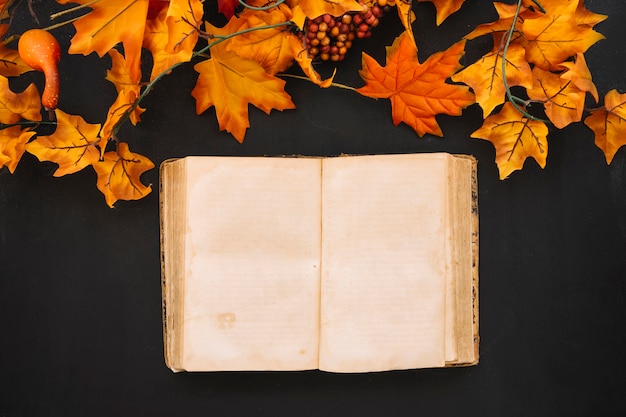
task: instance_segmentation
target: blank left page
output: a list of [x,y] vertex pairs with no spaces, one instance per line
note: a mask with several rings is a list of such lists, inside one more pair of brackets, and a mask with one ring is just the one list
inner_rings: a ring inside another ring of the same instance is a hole
[[189,371],[249,370],[293,370],[314,369],[318,367],[319,289],[321,225],[321,161],[312,158],[219,157],[187,157],[187,219],[185,264],[187,268],[184,293],[182,368]]

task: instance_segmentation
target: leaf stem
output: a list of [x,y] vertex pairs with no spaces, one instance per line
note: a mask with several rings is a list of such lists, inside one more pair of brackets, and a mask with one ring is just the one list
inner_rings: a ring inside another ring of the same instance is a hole
[[[312,82],[310,78],[303,76],[297,75],[295,74],[283,73],[279,76],[284,77],[298,79],[307,81]],[[358,90],[354,87],[347,85],[333,82],[329,86],[344,89],[352,91]]]
[[520,104],[526,103],[524,100],[512,94],[507,78],[506,71],[506,66],[507,60],[506,56],[514,33],[516,24],[521,10],[522,0],[518,0],[517,8],[513,17],[512,23],[507,35],[502,52],[502,60],[501,65],[502,79],[506,92],[507,98],[512,105],[518,111],[525,117],[531,120],[545,122],[543,123],[548,123],[549,121],[536,117],[527,112]]
[[96,3],[101,0],[93,0],[84,4],[73,7],[50,15],[50,19],[53,20],[59,17],[72,12],[80,10],[84,8],[90,7],[92,4]]

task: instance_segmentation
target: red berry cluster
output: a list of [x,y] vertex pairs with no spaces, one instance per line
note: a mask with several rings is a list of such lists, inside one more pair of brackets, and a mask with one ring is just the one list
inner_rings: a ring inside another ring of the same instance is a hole
[[379,24],[379,19],[384,15],[384,7],[379,4],[385,0],[380,0],[370,7],[364,6],[365,10],[360,12],[344,14],[338,17],[327,14],[322,15],[314,19],[308,19],[301,35],[306,43],[306,47],[311,58],[318,58],[324,61],[342,61],[355,38],[369,38],[372,33],[372,29]]

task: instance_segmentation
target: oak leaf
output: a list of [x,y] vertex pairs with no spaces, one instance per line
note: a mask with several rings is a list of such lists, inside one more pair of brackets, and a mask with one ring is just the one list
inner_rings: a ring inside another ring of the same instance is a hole
[[149,0],[100,0],[95,2],[91,0],[57,0],[59,4],[75,3],[91,7],[91,11],[74,22],[76,33],[72,38],[68,53],[87,55],[95,51],[101,58],[118,43],[123,43],[124,53],[129,64],[129,68],[135,78],[141,78],[141,50],[143,42],[144,30],[147,17]]
[[401,121],[409,125],[421,136],[427,133],[443,136],[435,118],[437,114],[460,115],[464,108],[474,103],[474,96],[466,86],[448,84],[444,81],[460,68],[459,59],[463,55],[465,41],[458,42],[445,51],[433,54],[422,65],[417,58],[417,49],[408,34],[402,33],[387,50],[387,59],[385,67],[380,66],[373,58],[363,53],[362,67],[360,74],[366,85],[357,90],[360,94],[374,98],[387,98],[391,101],[393,121],[397,126]]
[[[506,91],[502,71],[503,52],[497,39],[503,36],[494,34],[494,48],[491,52],[484,55],[481,59],[452,76],[452,81],[465,83],[471,87],[476,95],[476,101],[482,107],[484,115],[489,115],[493,109],[504,102]],[[505,67],[507,86],[521,86],[525,88],[532,88],[533,81],[531,68],[525,58],[525,50],[520,44],[511,44],[507,50]]]
[[146,186],[142,183],[140,178],[143,173],[155,167],[154,164],[147,158],[141,155],[131,152],[125,142],[118,143],[116,151],[111,151],[104,153],[102,160],[92,164],[97,174],[97,188],[104,194],[107,205],[112,208],[116,201],[121,200],[136,200],[144,197],[151,192],[151,185]]
[[522,27],[524,38],[527,42],[526,49],[526,57],[528,61],[546,70],[558,69],[559,65],[570,57],[586,51],[592,45],[605,37],[587,25],[580,25],[576,17],[578,1],[570,1],[568,2],[560,2],[558,7],[550,9],[554,13],[545,13],[531,19],[524,20]]
[[12,174],[14,172],[25,150],[26,144],[36,132],[29,129],[21,129],[18,125],[12,126],[0,130],[0,168],[6,166]]
[[16,123],[22,119],[26,119],[32,121],[41,121],[41,104],[39,92],[34,84],[30,84],[25,90],[20,93],[15,93],[10,89],[8,80],[5,76],[0,76],[0,123],[7,124],[11,124]]
[[470,135],[472,138],[485,139],[494,145],[496,152],[495,160],[499,170],[500,179],[504,179],[516,170],[521,170],[527,157],[534,158],[541,168],[545,167],[548,150],[547,136],[548,129],[544,122],[529,119],[516,110],[510,102],[506,102],[500,112],[486,118],[482,126]]
[[620,94],[617,90],[613,89],[607,93],[604,99],[604,108],[594,110],[583,122],[595,133],[595,145],[604,152],[607,164],[610,164],[615,154],[620,147],[626,144],[626,94]]
[[[0,75],[7,77],[18,76],[26,72],[32,71],[32,68],[25,64],[19,55],[17,50],[8,48],[2,43],[0,43]],[[10,26],[6,24],[0,24],[0,38],[3,38]]]
[[290,97],[284,90],[285,81],[266,73],[262,66],[254,61],[241,58],[235,52],[227,50],[221,43],[211,48],[211,58],[196,64],[193,68],[200,74],[191,95],[196,99],[196,111],[199,115],[209,108],[214,106],[221,131],[225,130],[231,133],[239,142],[243,142],[246,130],[250,126],[248,116],[248,105],[252,104],[269,114],[272,109],[282,110],[296,108]]
[[428,1],[434,4],[436,8],[436,23],[438,27],[447,17],[459,10],[463,4],[465,0],[418,0],[418,2],[424,2]]
[[57,177],[77,172],[88,166],[97,162],[100,156],[100,150],[96,147],[100,141],[98,134],[100,130],[100,124],[88,124],[81,116],[68,114],[56,108],[55,112],[57,123],[54,133],[49,136],[39,136],[33,141],[26,145],[26,150],[37,157],[41,161],[50,161],[60,165],[53,175]]

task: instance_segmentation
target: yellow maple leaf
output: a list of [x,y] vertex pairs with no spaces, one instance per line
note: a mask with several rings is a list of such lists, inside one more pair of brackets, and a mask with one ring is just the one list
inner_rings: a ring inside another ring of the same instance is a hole
[[[246,10],[237,17],[232,18],[227,27],[231,34],[237,31],[246,32],[230,39],[227,48],[244,58],[256,61],[270,74],[276,74],[288,68],[294,60],[293,52],[289,45],[292,39],[297,39],[296,35],[290,32],[289,26],[292,15],[291,10],[283,4],[268,10]],[[225,33],[216,28],[212,26],[212,33]],[[265,28],[258,30],[251,30],[255,28]]]
[[421,136],[427,133],[442,136],[442,132],[435,118],[437,114],[460,115],[464,108],[474,103],[474,96],[466,86],[448,84],[444,81],[460,68],[459,60],[464,52],[465,41],[458,42],[445,51],[433,54],[422,65],[417,58],[417,48],[406,31],[396,39],[391,47],[387,47],[387,59],[385,67],[380,66],[373,58],[364,53],[360,75],[367,84],[356,91],[371,98],[387,98],[391,100],[393,122],[396,126],[401,122],[408,124]]
[[571,123],[580,121],[582,117],[586,93],[569,80],[562,78],[559,74],[544,70],[538,67],[533,67],[533,76],[534,84],[532,88],[527,90],[527,94],[531,100],[542,102],[544,106],[546,115],[551,122],[558,128],[563,128]]
[[10,89],[8,80],[5,76],[0,76],[0,123],[7,124],[12,124],[16,123],[22,119],[26,119],[32,121],[41,121],[41,104],[39,92],[34,84],[30,84],[22,93],[15,93]]
[[412,0],[400,0],[396,1],[396,5],[397,13],[403,26],[404,26],[405,32],[409,37],[413,43],[416,43],[412,27],[415,20],[415,15],[412,9]]
[[[26,72],[32,71],[32,68],[25,64],[19,55],[17,50],[8,48],[2,43],[0,43],[0,75],[8,77],[18,76]],[[3,38],[9,28],[9,24],[0,24],[0,38]]]
[[465,0],[417,0],[420,2],[431,2],[435,5],[436,9],[436,23],[438,27],[447,17],[459,10],[463,4]]
[[494,145],[496,152],[495,160],[499,170],[500,179],[504,179],[516,170],[521,170],[527,157],[534,158],[541,168],[545,167],[548,150],[547,136],[548,129],[544,122],[529,119],[516,110],[510,102],[506,102],[499,113],[492,115],[485,119],[483,125],[477,130],[471,134],[472,138],[485,139]]
[[151,192],[151,185],[146,186],[142,183],[140,178],[143,173],[155,167],[154,164],[148,158],[130,151],[126,142],[118,143],[116,151],[111,151],[104,153],[103,158],[92,165],[97,174],[97,188],[104,194],[107,205],[112,208],[117,200],[135,200],[143,198]]
[[[476,95],[476,101],[482,107],[484,115],[489,115],[495,107],[504,102],[506,90],[502,72],[502,64],[503,52],[500,47],[502,34],[494,33],[494,49],[489,53],[484,55],[481,59],[452,76],[452,81],[465,83],[471,87]],[[521,45],[513,43],[507,49],[505,69],[508,86],[521,86],[525,88],[532,88],[533,82],[531,69],[525,58],[525,50]]]
[[578,2],[570,1],[548,10],[554,10],[554,13],[541,14],[536,17],[525,19],[522,25],[522,29],[526,42],[526,57],[528,61],[546,70],[558,69],[559,65],[570,57],[586,51],[592,45],[605,37],[588,26],[579,24],[576,15]]
[[613,89],[605,95],[603,108],[594,110],[591,113],[583,122],[595,133],[595,145],[604,152],[607,164],[610,164],[615,154],[620,147],[626,144],[626,94],[620,94],[617,90]]
[[33,141],[26,145],[26,150],[37,157],[41,161],[50,161],[60,165],[53,175],[57,177],[77,172],[99,160],[100,150],[96,147],[100,141],[98,134],[100,130],[100,124],[89,124],[81,117],[77,115],[70,115],[56,108],[55,112],[57,123],[54,133],[48,136],[39,136]]
[[74,22],[76,33],[72,38],[68,53],[87,55],[95,51],[101,58],[118,43],[123,43],[124,53],[129,64],[128,66],[134,78],[141,78],[141,50],[143,42],[144,29],[147,16],[149,0],[100,0],[96,1],[90,0],[57,0],[59,4],[75,3],[91,7],[91,11]]
[[37,133],[29,129],[21,129],[21,127],[16,125],[0,129],[0,168],[6,166],[12,174],[16,168],[16,167],[25,151],[26,143]]
[[562,73],[561,74],[561,78],[565,80],[569,80],[581,90],[590,93],[597,103],[599,100],[598,92],[594,82],[593,84],[591,73],[587,65],[583,53],[579,53],[574,57],[574,61],[570,61],[562,63],[561,66],[568,70]]
[[196,101],[196,111],[199,115],[214,105],[219,123],[220,129],[228,131],[241,143],[244,139],[246,130],[249,126],[248,111],[248,105],[252,104],[269,114],[272,109],[282,110],[296,108],[290,97],[284,90],[285,81],[266,73],[262,66],[254,61],[241,58],[235,52],[227,50],[221,43],[211,48],[211,58],[197,64],[193,67],[199,74],[196,85],[192,91],[192,95]]

